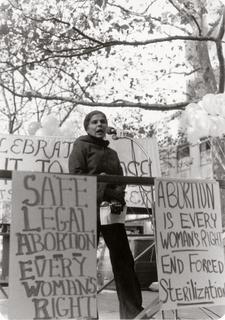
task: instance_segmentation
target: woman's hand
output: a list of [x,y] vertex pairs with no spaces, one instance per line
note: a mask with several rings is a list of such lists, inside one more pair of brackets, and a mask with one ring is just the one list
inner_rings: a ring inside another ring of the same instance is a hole
[[[107,183],[100,182],[98,183],[97,184],[97,204],[101,204],[101,203],[103,200],[103,198],[107,184]],[[105,175],[107,174],[103,172],[101,173],[99,174],[101,175]]]

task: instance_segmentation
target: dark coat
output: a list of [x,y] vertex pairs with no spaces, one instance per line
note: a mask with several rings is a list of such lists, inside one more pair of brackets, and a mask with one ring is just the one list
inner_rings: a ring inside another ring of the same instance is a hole
[[[105,173],[111,175],[123,175],[123,171],[116,151],[108,147],[109,141],[96,138],[89,135],[85,135],[80,137],[74,142],[72,151],[69,157],[69,172],[73,174],[96,175]],[[98,202],[99,203],[103,201],[109,201],[115,200],[125,204],[124,198],[125,192],[124,193],[125,186],[123,185],[121,186],[113,184],[108,185],[104,184],[98,184],[98,190],[99,192],[101,186],[104,186],[102,193],[98,192]]]

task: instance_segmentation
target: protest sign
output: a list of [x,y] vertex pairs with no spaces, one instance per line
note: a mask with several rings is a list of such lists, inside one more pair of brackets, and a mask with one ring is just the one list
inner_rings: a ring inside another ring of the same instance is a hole
[[16,319],[72,319],[86,317],[93,318],[97,317],[96,308],[96,296],[97,292],[96,277],[96,178],[92,177],[57,174],[25,172],[15,172],[13,174],[12,186],[13,194],[12,221],[10,235],[10,258],[9,281],[9,319]]
[[155,201],[156,209],[155,213],[156,223],[157,261],[159,285],[159,299],[163,302],[162,309],[176,309],[184,307],[191,307],[210,306],[218,304],[225,305],[225,279],[224,256],[222,236],[221,213],[218,181],[210,180],[155,179],[155,191],[156,196]]

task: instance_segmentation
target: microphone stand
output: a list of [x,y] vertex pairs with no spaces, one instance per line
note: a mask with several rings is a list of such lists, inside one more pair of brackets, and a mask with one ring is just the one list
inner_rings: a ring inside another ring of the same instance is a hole
[[[146,316],[150,317],[156,313],[160,310],[160,302],[158,301],[158,297],[140,313],[134,318],[137,319],[141,319],[146,317]],[[127,139],[136,144],[142,151],[146,157],[148,161],[149,175],[149,177],[152,177],[152,162],[150,157],[145,150],[142,145],[140,145],[137,141],[130,137],[126,136],[116,137],[118,136],[114,135],[114,139],[116,140],[121,138],[123,139]],[[152,219],[150,219],[153,225],[153,230],[155,235],[156,226],[155,215],[154,196],[153,189],[153,185],[150,186],[151,190],[151,197]],[[144,250],[135,258],[134,257],[134,262],[135,262],[141,257],[149,250],[155,247],[156,259],[156,266],[158,258],[156,240],[153,243]],[[162,313],[162,318],[165,319],[163,310]],[[151,310],[151,314],[148,314],[148,310]],[[176,319],[178,319],[177,312],[176,314]]]
[[[150,157],[145,150],[142,145],[140,145],[137,141],[130,137],[126,136],[117,136],[115,132],[115,135],[113,132],[112,138],[113,140],[126,139],[136,144],[141,150],[144,154],[148,162],[149,176],[150,177],[152,177],[152,162]],[[155,245],[155,241],[153,241],[153,243],[149,246],[136,257],[134,258],[134,262],[135,262],[143,256],[148,250],[152,249]],[[151,198],[152,217],[155,217],[154,216],[154,199],[153,186],[151,185]],[[99,293],[103,290],[110,284],[114,281],[114,278],[113,278],[110,280],[99,289],[98,288],[97,293]],[[154,226],[155,224],[155,219],[153,218],[153,224]],[[129,220],[129,222],[132,222],[132,220]]]

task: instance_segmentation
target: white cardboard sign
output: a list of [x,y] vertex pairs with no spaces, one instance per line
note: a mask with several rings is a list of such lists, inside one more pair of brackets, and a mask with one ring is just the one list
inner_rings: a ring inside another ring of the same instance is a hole
[[42,173],[20,172],[14,171],[12,183],[13,193],[13,200],[12,221],[10,233],[10,258],[9,281],[9,319],[73,319],[83,317],[97,317],[96,298],[97,291],[96,276],[96,178],[92,177]]
[[218,182],[211,180],[202,180],[156,179],[155,186],[156,197],[155,201],[156,207],[155,215],[156,221],[156,231],[159,290],[160,300],[163,302],[162,309],[176,309],[186,307],[199,307],[225,304],[225,265],[222,235],[221,214],[219,190]]

